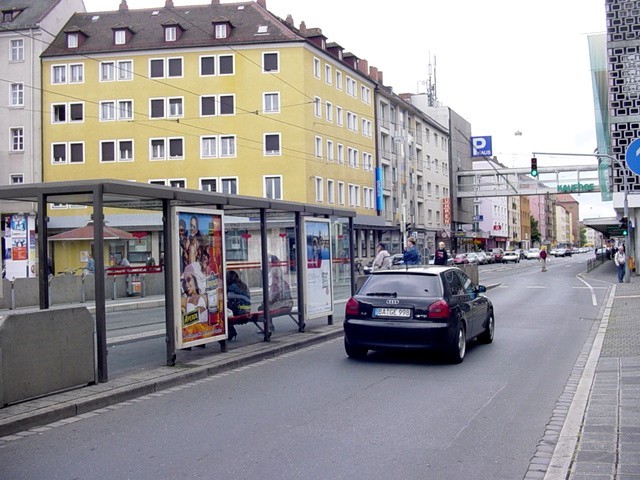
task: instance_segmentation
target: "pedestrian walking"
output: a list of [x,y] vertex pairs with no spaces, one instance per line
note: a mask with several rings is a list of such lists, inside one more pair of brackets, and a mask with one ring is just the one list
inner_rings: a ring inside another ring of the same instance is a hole
[[614,256],[614,261],[617,267],[618,273],[618,283],[622,283],[624,279],[626,267],[626,254],[624,250],[624,246],[620,245],[617,251]]
[[447,265],[448,255],[447,251],[446,250],[444,242],[439,242],[438,247],[440,247],[436,250],[434,258],[434,264],[437,265]]
[[546,247],[543,246],[540,251],[539,256],[540,260],[542,264],[542,268],[541,271],[546,273],[547,269],[547,264],[546,266],[547,260],[547,256]]
[[420,255],[416,247],[416,239],[413,237],[408,237],[406,249],[403,255],[403,261],[405,265],[419,265],[421,262]]
[[382,270],[386,270],[390,269],[392,261],[391,256],[388,251],[384,243],[378,243],[378,252],[374,260],[372,267],[373,271]]

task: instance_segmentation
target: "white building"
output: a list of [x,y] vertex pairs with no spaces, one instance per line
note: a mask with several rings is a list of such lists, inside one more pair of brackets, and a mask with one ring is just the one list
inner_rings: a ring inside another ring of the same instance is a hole
[[[42,179],[41,81],[40,54],[47,48],[54,37],[75,11],[85,11],[83,0],[0,0],[0,67],[3,71],[2,98],[1,106],[4,107],[0,120],[0,185],[6,185],[26,183],[39,183]],[[35,207],[30,204],[14,203],[0,205],[0,213],[7,214],[32,211]]]

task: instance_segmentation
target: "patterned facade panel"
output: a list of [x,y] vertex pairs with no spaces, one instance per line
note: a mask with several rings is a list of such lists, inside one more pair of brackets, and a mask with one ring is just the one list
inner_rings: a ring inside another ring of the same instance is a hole
[[[607,46],[609,69],[609,99],[611,152],[624,166],[626,149],[632,141],[640,137],[640,0],[606,0]],[[624,191],[625,176],[620,164],[615,164],[613,168],[613,191]],[[640,192],[640,177],[625,169],[628,176],[629,192]]]

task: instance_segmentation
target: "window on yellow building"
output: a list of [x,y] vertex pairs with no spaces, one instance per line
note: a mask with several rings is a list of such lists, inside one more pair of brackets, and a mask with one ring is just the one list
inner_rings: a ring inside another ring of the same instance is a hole
[[235,95],[219,95],[219,101],[220,115],[235,115]]
[[201,139],[201,158],[213,158],[217,157],[217,136],[202,136]]
[[279,71],[279,54],[276,52],[264,52],[263,55],[263,72],[274,72],[274,73]]
[[218,69],[220,75],[230,75],[234,74],[234,55],[218,55]]
[[200,75],[203,76],[215,75],[215,68],[216,56],[200,56]]
[[268,92],[263,94],[263,113],[278,113],[280,110],[279,93],[275,92]]
[[281,138],[279,133],[270,133],[264,135],[264,155],[269,156],[276,156],[281,154],[281,149],[280,142]]
[[214,116],[216,113],[216,97],[213,95],[209,96],[200,96],[200,116]]

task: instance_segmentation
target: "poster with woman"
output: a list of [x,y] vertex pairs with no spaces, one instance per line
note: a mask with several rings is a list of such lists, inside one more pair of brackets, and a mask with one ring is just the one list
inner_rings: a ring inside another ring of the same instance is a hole
[[306,268],[304,274],[307,299],[305,306],[307,318],[316,318],[333,314],[333,300],[332,281],[330,227],[330,220],[315,218],[311,219],[304,219],[304,233],[306,240],[305,259]]
[[223,212],[215,210],[175,208],[175,239],[174,250],[175,268],[179,275],[176,279],[178,284],[174,291],[177,292],[179,311],[175,314],[176,341],[178,349],[220,340],[227,338],[227,330],[224,303],[224,280],[222,276],[224,271],[223,224]]

